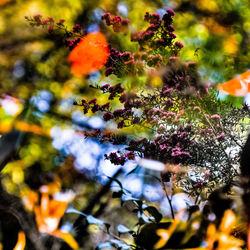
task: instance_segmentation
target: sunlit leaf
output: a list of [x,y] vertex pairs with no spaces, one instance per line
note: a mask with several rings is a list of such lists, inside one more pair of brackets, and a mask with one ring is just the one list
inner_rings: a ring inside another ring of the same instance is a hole
[[60,238],[61,238],[73,249],[79,249],[78,243],[76,241],[73,236],[69,233],[63,232],[59,230],[56,231],[52,234]]
[[26,242],[26,238],[24,232],[23,233],[22,231],[18,233],[18,238],[15,248],[14,246],[14,250],[24,250],[25,248]]

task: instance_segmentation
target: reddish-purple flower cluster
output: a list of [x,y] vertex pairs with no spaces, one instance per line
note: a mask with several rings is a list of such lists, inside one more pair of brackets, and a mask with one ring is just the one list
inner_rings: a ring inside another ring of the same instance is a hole
[[[55,25],[55,21],[54,18],[50,17],[45,18],[47,19],[42,19],[42,15],[38,14],[37,14],[32,17],[25,16],[25,19],[29,21],[31,26],[46,26],[48,30],[49,33],[52,33],[54,30]],[[56,23],[58,26],[62,26],[64,22],[64,21],[62,18],[60,21]]]
[[159,55],[149,55],[147,59],[147,65],[151,67],[160,67],[161,64],[163,60],[162,56],[158,54]]
[[105,156],[105,159],[109,159],[111,163],[113,163],[115,165],[124,165],[127,159],[128,160],[135,160],[135,153],[131,151],[127,153],[124,156],[119,150],[117,153],[113,152],[108,155],[107,154],[103,155]]
[[[155,140],[151,141],[146,139],[139,141],[123,142],[120,144],[129,144],[128,150],[139,153],[145,157],[164,162],[173,164],[186,163],[190,158],[190,154],[189,150],[193,142],[191,139],[192,134],[190,126],[183,127],[181,126],[176,130],[169,131],[166,126],[166,122],[172,124],[178,125],[183,115],[185,115],[185,98],[181,98],[183,92],[175,92],[182,89],[173,84],[169,86],[172,81],[183,81],[186,73],[191,80],[193,78],[187,74],[195,68],[192,63],[189,71],[186,69],[189,68],[189,64],[180,64],[181,70],[178,69],[176,65],[171,65],[179,61],[175,58],[170,58],[170,67],[175,68],[170,73],[166,73],[165,76],[168,76],[167,80],[164,85],[153,93],[145,96],[134,93],[124,92],[124,89],[121,85],[121,83],[111,86],[108,83],[98,88],[104,93],[109,94],[109,99],[119,98],[120,103],[123,104],[123,108],[112,111],[108,107],[102,109],[96,105],[96,100],[92,100],[88,102],[84,101],[84,105],[93,105],[91,108],[92,112],[98,109],[105,112],[103,116],[104,121],[108,121],[112,120],[116,121],[118,129],[136,124],[148,125],[156,131],[159,135]],[[120,156],[114,157],[114,154],[111,161],[117,165],[120,160]],[[135,110],[140,108],[141,112],[140,118],[135,111]],[[113,137],[109,137],[109,142],[114,143]],[[178,96],[179,101],[177,102],[176,97]],[[178,105],[178,109],[176,111],[176,105]],[[106,137],[104,141],[108,141]],[[196,104],[193,105],[195,108]]]
[[98,111],[103,111],[101,112],[109,110],[109,106],[110,104],[109,102],[105,104],[101,105],[97,104],[97,99],[95,98],[89,101],[88,102],[84,99],[81,100],[81,104],[78,104],[75,100],[74,105],[82,106],[83,108],[83,109],[84,114],[87,114],[90,109],[93,113],[96,113]]
[[118,68],[121,63],[121,53],[113,48],[112,49],[111,44],[108,44],[109,56],[107,61],[105,65],[106,67],[105,75],[108,76],[114,73],[115,74],[119,74],[120,70]]
[[110,112],[106,112],[105,114],[104,112],[103,119],[104,121],[108,121],[112,119],[113,118],[113,114]]
[[82,40],[79,38],[77,38],[73,40],[66,39],[64,42],[64,45],[70,49],[70,50],[74,50],[72,49]]
[[101,105],[99,109],[101,111],[109,110],[109,108],[110,102],[107,103],[102,105]]
[[[140,123],[141,121],[149,123],[156,128],[159,135],[155,140],[150,141],[145,138],[141,140],[123,141],[119,140],[119,144],[129,144],[128,150],[135,153],[137,152],[144,157],[172,164],[187,163],[190,159],[190,154],[189,150],[193,144],[191,137],[193,133],[190,125],[185,127],[179,126],[178,130],[167,130],[165,126],[159,124],[163,124],[164,120],[178,124],[178,120],[184,113],[183,109],[177,112],[172,112],[175,102],[169,97],[162,97],[156,93],[154,95],[145,97],[140,96],[134,93],[126,93],[120,83],[119,84],[112,86],[106,84],[99,88],[104,92],[111,94],[112,98],[117,97],[119,98],[120,102],[124,104],[124,108],[111,111],[106,109],[103,118],[106,122],[112,119],[117,122],[117,127],[121,128],[135,124]],[[123,157],[113,154],[112,157],[107,157],[113,164],[124,164],[124,157],[128,159],[133,159],[133,156],[130,154]],[[113,136],[106,137],[101,135],[100,139],[104,141],[108,141],[114,144],[117,143]],[[135,115],[134,110],[137,108],[142,109],[142,114],[140,118]],[[88,103],[84,100],[84,105],[94,105],[92,109],[95,108],[96,100],[89,101]],[[166,95],[169,96],[173,95],[172,89],[166,89]],[[151,108],[156,105],[161,105],[160,108]],[[179,108],[183,104],[179,103]]]
[[[171,25],[173,21],[173,17],[175,14],[173,10],[167,9],[165,14],[163,15],[162,20],[158,14],[150,14],[147,12],[144,17],[144,20],[150,23],[150,25],[147,29],[134,34],[133,34],[131,39],[132,41],[136,41],[140,44],[140,48],[143,50],[147,45],[149,48],[158,49],[168,46],[171,47],[173,41],[177,36],[172,32],[176,29]],[[176,47],[180,49],[182,44],[177,42]]]
[[77,24],[72,28],[74,29],[72,29],[74,33],[80,33],[82,29],[82,27],[78,24]]
[[134,57],[132,53],[130,52],[126,52],[122,53],[115,49],[111,47],[111,44],[108,45],[109,53],[109,57],[105,65],[106,67],[105,75],[108,76],[112,74],[114,74],[118,76],[119,77],[123,76],[125,73],[131,71],[134,65]]
[[103,90],[101,91],[105,92],[110,88],[110,84],[105,84],[99,88],[101,89],[99,90]]
[[118,156],[118,154],[114,152],[113,152],[108,155],[105,154],[104,157],[105,155],[105,159],[109,159],[111,163],[113,163],[115,165],[122,165],[122,167],[125,163],[126,159],[126,157],[122,155],[120,156]]
[[[135,160],[135,153],[143,157],[161,161],[161,162],[175,164],[184,164],[192,162],[194,156],[192,154],[192,147],[196,141],[191,139],[193,135],[193,131],[197,129],[195,126],[188,125],[184,127],[183,123],[189,121],[186,111],[188,109],[186,102],[192,99],[192,94],[197,94],[200,99],[206,94],[205,88],[201,83],[196,67],[195,63],[181,63],[175,53],[175,56],[169,57],[169,61],[166,67],[160,72],[162,79],[163,85],[151,92],[147,92],[146,95],[129,92],[125,92],[121,83],[112,86],[105,84],[96,88],[108,94],[108,99],[111,100],[118,98],[123,107],[112,111],[109,103],[100,106],[95,99],[88,101],[82,101],[84,113],[86,113],[90,110],[94,113],[98,111],[103,111],[103,120],[107,122],[111,120],[115,121],[119,129],[137,124],[149,127],[158,135],[155,139],[149,140],[145,138],[141,140],[131,140],[127,138],[114,136],[112,133],[107,135],[100,133],[98,134],[100,141],[129,146],[125,149],[130,153],[112,153],[105,157],[114,164],[123,166],[126,160]],[[108,47],[110,55],[106,64],[106,75],[114,73],[119,77],[130,70],[135,75],[133,71],[137,62],[142,62],[150,67],[156,67],[161,66],[166,58],[162,58],[160,49],[167,46],[174,51],[179,50],[184,46],[179,42],[172,43],[176,37],[172,24],[174,13],[172,10],[167,10],[161,20],[160,15],[146,13],[144,19],[151,25],[145,30],[136,34],[144,37],[143,46],[149,45],[150,49],[133,54],[129,52],[120,52],[109,45]],[[108,25],[113,25],[122,21],[119,17],[111,19],[109,12],[102,17]],[[196,103],[191,104],[195,111],[194,117],[203,116],[203,113]],[[156,47],[157,51],[150,45],[156,42],[162,42],[161,47]],[[214,123],[219,121],[219,115],[209,117]],[[199,131],[201,136],[203,130],[209,131],[207,127],[202,127]],[[223,140],[223,133],[217,137],[217,140]],[[138,42],[141,42],[140,37]]]
[[192,142],[190,138],[192,134],[190,125],[184,127],[180,127],[177,131],[173,132],[165,133],[164,135],[160,135],[152,141],[150,141],[146,138],[139,140],[132,140],[130,141],[128,150],[142,152],[145,158],[148,158],[166,163],[170,163],[174,164],[185,163],[188,158],[189,158],[190,154],[187,150],[191,146]]
[[115,97],[122,93],[123,93],[124,89],[121,85],[121,83],[119,83],[110,87],[109,87],[108,91],[109,93],[109,98],[107,99],[112,100],[115,98],[113,97]]
[[[55,29],[60,29],[65,31],[65,36],[68,37],[72,37],[70,39],[66,39],[63,41],[65,46],[69,48],[71,51],[81,40],[80,36],[81,37],[86,34],[83,30],[81,26],[77,24],[73,27],[71,31],[68,31],[66,27],[64,24],[65,20],[61,19],[57,22],[55,22],[54,18],[50,17],[48,17],[45,19],[42,18],[42,15],[38,14],[31,17],[25,16],[25,19],[29,21],[30,25],[35,26],[40,26],[47,27],[48,33],[53,33]],[[72,38],[76,38],[74,39],[73,40]]]
[[221,133],[221,134],[216,137],[216,138],[218,141],[222,141],[223,140],[225,136],[224,132]]
[[151,24],[155,25],[160,24],[160,15],[156,14],[149,14],[147,11],[144,17],[144,21],[149,22]]
[[[110,102],[107,103],[102,105],[97,104],[97,99],[95,98],[89,101],[88,102],[84,99],[81,100],[81,104],[77,104],[75,101],[75,105],[78,105],[83,107],[84,114],[89,113],[87,112],[91,109],[93,113],[100,111],[105,112],[103,116],[104,121],[108,121],[114,118],[117,120],[117,119],[122,118],[129,118],[132,114],[131,108],[134,107],[139,107],[141,102],[140,100],[136,100],[134,99],[139,97],[135,94],[127,94],[124,92],[124,88],[121,86],[121,82],[117,84],[112,86],[109,85],[111,84],[105,84],[100,87],[96,87],[98,88],[104,93],[109,93],[109,100],[113,100],[115,97],[119,97],[121,103],[124,103],[124,109],[118,109],[112,112],[110,112],[109,105],[110,107]],[[119,127],[121,128],[125,125],[124,121],[120,121]],[[128,97],[131,96],[131,98]]]
[[[158,51],[164,49],[168,46],[171,54],[177,55],[179,51],[183,46],[183,44],[176,41],[174,45],[173,42],[176,36],[173,32],[175,28],[171,25],[173,21],[174,11],[170,10],[166,10],[166,12],[161,20],[160,16],[157,14],[150,14],[147,12],[144,17],[145,21],[149,22],[149,27],[145,30],[132,34],[131,41],[135,41],[139,43],[140,49],[145,51],[145,55],[133,54],[127,51],[122,53],[115,49],[111,47],[111,45],[108,46],[109,52],[109,57],[105,65],[106,67],[105,75],[108,76],[114,74],[121,77],[130,73],[134,75],[139,75],[145,71],[143,66],[145,61],[149,67],[159,67],[163,64],[163,59],[160,54],[152,53],[154,50]],[[122,27],[122,23],[127,20],[122,20],[121,16],[116,16],[112,18],[109,13],[105,13],[102,18],[108,26],[113,25],[114,32],[120,31],[120,27]]]
[[135,153],[131,151],[127,153],[126,156],[128,160],[135,160]]
[[131,93],[131,92],[129,93],[123,92],[120,97],[119,100],[120,102],[124,104],[124,108],[126,109],[130,109],[135,108],[137,109],[141,107],[143,102],[142,101],[136,93]]
[[175,47],[179,49],[183,48],[184,46],[181,42],[177,41],[175,43]]
[[112,18],[110,14],[111,13],[106,13],[102,15],[102,19],[104,20],[106,25],[108,26],[112,26],[114,32],[127,32],[128,30],[129,25],[130,21],[126,19],[122,19],[122,17],[118,16],[116,16]]
[[203,187],[201,186],[205,183],[204,182],[203,180],[200,180],[192,186],[196,187],[194,188],[198,188]]
[[162,75],[163,87],[161,93],[162,97],[166,96],[170,89],[171,88],[178,90],[180,92],[185,95],[204,94],[206,94],[205,86],[202,84],[199,76],[196,70],[196,64],[192,63],[183,63],[176,57],[170,57],[169,60],[168,66],[165,71]]
[[175,12],[173,10],[169,9],[167,9],[165,14],[163,15],[162,19],[164,22],[164,26],[167,28],[171,25],[173,21],[173,17],[175,14]]
[[83,98],[81,104],[77,104],[77,101],[75,104],[83,107],[83,110],[86,115],[90,109],[94,113],[98,111],[106,112],[103,115],[103,120],[107,122],[112,119],[117,122],[117,127],[120,129],[128,125],[133,124],[137,124],[140,122],[140,118],[136,116],[132,110],[132,108],[138,109],[143,105],[143,101],[139,99],[139,95],[132,93],[128,93],[124,92],[124,88],[121,86],[121,83],[111,86],[109,84],[105,84],[100,87],[95,87],[99,89],[104,93],[109,93],[109,99],[112,100],[116,97],[118,97],[120,102],[124,105],[124,109],[117,109],[111,112],[110,109],[110,104],[109,102],[103,105],[96,104],[97,100],[96,97],[88,102]]
[[216,114],[215,114],[210,117],[213,119],[221,120],[220,119],[220,115]]
[[113,118],[114,119],[118,121],[117,126],[117,128],[123,128],[125,125],[125,120],[129,120],[130,116],[131,118],[132,112],[130,109],[116,109],[118,110],[114,110],[113,113],[108,113],[108,112],[104,114],[103,119],[107,121]]

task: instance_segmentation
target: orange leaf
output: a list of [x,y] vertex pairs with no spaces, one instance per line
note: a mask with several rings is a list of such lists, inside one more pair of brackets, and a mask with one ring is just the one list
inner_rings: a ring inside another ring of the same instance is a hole
[[219,84],[219,88],[218,86],[219,91],[222,91],[234,96],[244,96],[250,93],[250,71],[245,71],[247,72],[243,73],[235,78],[226,82],[222,84]]
[[52,234],[58,237],[63,239],[72,249],[78,249],[78,245],[76,241],[70,233],[62,232],[61,230],[57,230]]
[[22,232],[22,231],[18,233],[18,238],[16,246],[15,245],[14,250],[23,250],[25,248],[26,240],[24,232]]
[[88,74],[96,70],[99,70],[106,62],[109,54],[106,39],[101,33],[91,33],[87,35],[76,45],[76,46],[71,52],[68,59],[72,63],[71,68],[71,72],[75,75],[79,76],[83,75]]

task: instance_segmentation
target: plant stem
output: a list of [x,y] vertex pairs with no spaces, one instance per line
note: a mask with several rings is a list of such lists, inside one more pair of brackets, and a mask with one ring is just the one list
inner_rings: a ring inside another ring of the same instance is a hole
[[166,187],[162,178],[161,177],[161,181],[162,187],[165,193],[170,207],[172,218],[175,219],[174,211],[173,208],[172,203],[167,191]]

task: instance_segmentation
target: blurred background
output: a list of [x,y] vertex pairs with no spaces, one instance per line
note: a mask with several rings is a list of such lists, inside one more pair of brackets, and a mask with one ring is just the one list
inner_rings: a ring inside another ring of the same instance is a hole
[[[126,193],[124,200],[134,198],[143,199],[160,207],[163,215],[170,216],[170,209],[161,185],[155,178],[160,173],[147,168],[142,168],[130,175],[126,176],[138,163],[132,160],[122,167],[114,165],[104,159],[104,154],[119,149],[113,145],[101,144],[94,138],[85,138],[84,131],[101,128],[115,129],[115,124],[104,122],[102,118],[96,115],[84,115],[80,107],[72,105],[75,100],[98,98],[103,98],[97,90],[88,87],[93,83],[115,83],[126,79],[119,80],[115,76],[105,77],[102,70],[83,77],[76,77],[71,74],[68,60],[69,50],[64,44],[63,34],[49,34],[45,28],[30,26],[25,18],[40,14],[44,17],[52,17],[57,21],[63,18],[69,31],[75,24],[79,24],[88,32],[101,31],[117,50],[124,51],[134,51],[138,48],[131,42],[129,35],[116,34],[104,25],[101,17],[106,11],[130,20],[132,30],[140,30],[146,26],[143,20],[145,12],[156,13],[162,16],[167,8],[173,9],[176,13],[173,24],[179,41],[183,43],[184,47],[180,55],[183,61],[194,61],[198,63],[199,72],[205,82],[218,84],[230,80],[236,75],[247,71],[250,67],[250,35],[250,9],[248,0],[198,0],[154,1],[146,0],[126,1],[94,0],[90,1],[76,0],[52,0],[48,1],[30,0],[0,0],[0,164],[2,172],[2,183],[8,192],[19,197],[25,197],[27,192],[40,190],[41,186],[56,182],[58,191],[72,191],[75,195],[72,207],[80,212],[103,185],[109,182],[111,176],[116,176],[121,182]],[[114,227],[121,223],[133,227],[134,220],[128,210],[120,208],[118,200],[111,200],[107,194],[100,203],[107,204],[101,215],[102,220],[112,221]],[[181,192],[173,197],[174,210],[177,211],[193,201]],[[106,234],[100,232],[92,235],[87,250],[108,238]],[[236,97],[221,95],[220,98],[229,100],[237,104],[244,103],[244,97]],[[67,220],[73,222],[77,214],[68,214],[61,223],[72,228],[72,224],[66,224]],[[127,131],[147,136],[148,130]],[[113,182],[110,190],[119,191],[119,183]],[[132,79],[137,84],[141,84],[142,79]],[[96,232],[97,228],[93,227],[90,231]],[[94,207],[96,213],[100,208]],[[118,172],[121,167],[123,172]]]

